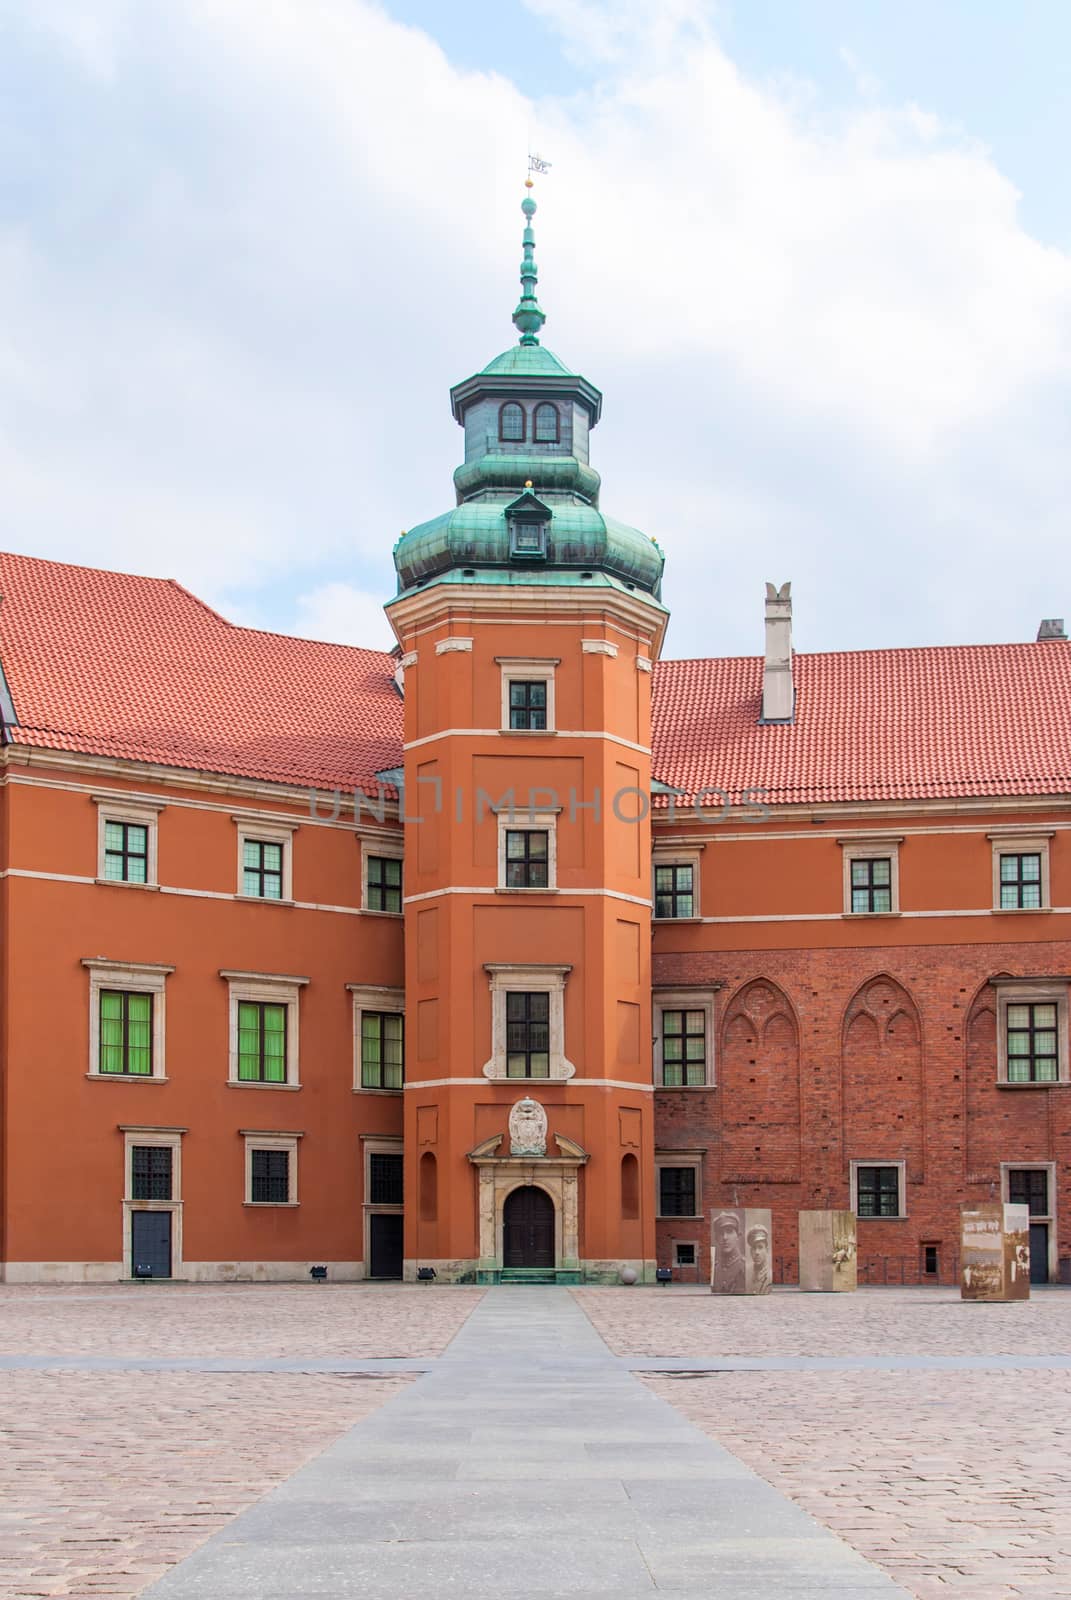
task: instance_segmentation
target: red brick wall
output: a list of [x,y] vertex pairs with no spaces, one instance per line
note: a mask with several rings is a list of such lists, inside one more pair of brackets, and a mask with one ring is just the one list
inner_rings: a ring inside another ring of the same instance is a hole
[[995,996],[987,981],[996,974],[1049,976],[1070,971],[1071,942],[776,950],[655,952],[655,985],[716,984],[715,1087],[708,1090],[662,1090],[656,1094],[656,1149],[703,1150],[702,1220],[663,1220],[658,1224],[660,1264],[671,1262],[673,1239],[694,1239],[701,1244],[700,1276],[708,1272],[707,1235],[709,1212],[724,1205],[767,1206],[773,1211],[774,1255],[787,1282],[796,1279],[798,1209],[848,1206],[850,1160],[906,1161],[906,1219],[860,1220],[859,1257],[882,1279],[916,1281],[922,1243],[939,1243],[942,1280],[951,1281],[957,1247],[959,1205],[1000,1196],[1000,1162],[1057,1162],[1057,1254],[1071,1259],[1071,1085],[1017,1089],[997,1086]]

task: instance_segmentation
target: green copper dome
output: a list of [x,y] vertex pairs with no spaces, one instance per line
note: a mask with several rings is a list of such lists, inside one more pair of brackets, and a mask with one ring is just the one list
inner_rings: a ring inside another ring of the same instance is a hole
[[599,508],[600,477],[589,461],[589,434],[600,418],[602,397],[596,388],[538,341],[545,317],[537,298],[532,220],[536,207],[529,194],[521,205],[525,215],[521,298],[512,316],[521,340],[451,391],[452,412],[465,431],[465,459],[454,475],[457,507],[404,533],[394,551],[400,594],[433,581],[494,581],[556,586],[607,581],[659,598],[663,557],[656,543],[637,530],[604,515]]

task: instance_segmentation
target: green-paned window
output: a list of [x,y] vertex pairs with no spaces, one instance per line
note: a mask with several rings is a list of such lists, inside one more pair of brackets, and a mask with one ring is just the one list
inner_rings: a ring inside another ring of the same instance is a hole
[[238,1006],[238,1077],[240,1081],[282,1083],[287,1082],[287,1003],[239,1001]]
[[662,1014],[662,1084],[667,1087],[688,1086],[703,1086],[706,1082],[706,1061],[705,1012],[701,1010],[663,1009]]
[[148,864],[149,834],[147,825],[115,821],[106,821],[104,827],[104,877],[109,881],[117,882],[144,883],[148,882]]
[[370,910],[402,913],[402,860],[390,857],[369,856],[367,862],[367,905]]
[[506,992],[506,1058],[507,1078],[549,1078],[549,992]]
[[101,1074],[139,1076],[151,1076],[153,1071],[153,994],[101,989],[99,993],[99,1050],[98,1069]]
[[659,1170],[659,1214],[665,1217],[696,1215],[696,1168],[692,1166],[661,1166]]
[[893,1217],[902,1215],[900,1195],[900,1169],[895,1165],[875,1166],[859,1166],[856,1170],[857,1198],[857,1215],[861,1217]]
[[1042,904],[1041,853],[1032,852],[1020,854],[1000,854],[1000,909],[1038,909]]
[[1009,1083],[1032,1082],[1054,1082],[1058,1080],[1058,1009],[1055,1003],[1008,1004],[1006,1015],[1007,1079]]
[[402,1014],[365,1011],[361,1015],[361,1082],[363,1088],[402,1089],[404,1080],[404,1018]]
[[851,909],[853,913],[887,913],[892,911],[892,858],[854,859],[851,864]]
[[251,1181],[251,1200],[255,1203],[288,1203],[290,1199],[290,1152],[286,1150],[264,1149],[253,1149],[250,1153]]
[[243,842],[243,894],[253,897],[278,900],[283,898],[283,856],[284,844],[275,842],[246,838]]
[[694,868],[692,864],[658,864],[655,868],[655,904],[654,913],[656,918],[691,918],[694,914]]
[[526,437],[526,419],[523,407],[515,402],[509,402],[501,406],[499,414],[499,437],[501,441],[510,443],[523,442]]
[[536,442],[555,443],[559,442],[560,432],[559,414],[556,406],[550,402],[542,402],[536,407],[534,415],[534,438]]
[[549,832],[542,830],[506,830],[506,887],[544,889],[549,886]]
[[546,680],[511,680],[509,684],[509,725],[511,730],[532,731],[547,731],[548,684]]

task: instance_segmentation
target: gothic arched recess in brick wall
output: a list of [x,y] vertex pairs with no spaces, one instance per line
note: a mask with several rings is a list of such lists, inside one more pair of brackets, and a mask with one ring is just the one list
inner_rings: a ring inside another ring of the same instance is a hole
[[722,1181],[795,1183],[800,1180],[800,1033],[795,1011],[786,993],[771,980],[763,977],[749,981],[731,997],[724,1015],[721,1041]]
[[906,1160],[908,1181],[922,1181],[925,1148],[921,1018],[914,1000],[904,985],[885,973],[870,978],[856,990],[846,1007],[842,1035],[842,1094],[844,1139],[847,1158],[874,1161]]

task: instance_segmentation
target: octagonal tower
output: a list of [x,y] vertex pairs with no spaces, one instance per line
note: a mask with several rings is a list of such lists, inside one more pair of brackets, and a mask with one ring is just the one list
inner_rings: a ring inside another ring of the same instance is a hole
[[601,393],[542,345],[530,191],[526,198],[521,298],[513,316],[520,342],[450,392],[454,417],[465,430],[465,460],[455,473],[455,508],[405,534],[394,549],[399,591],[387,610],[400,644],[405,675],[406,1179],[405,1276],[432,1266],[440,1279],[614,1280],[625,1266],[648,1278],[654,1271],[654,1197],[650,995],[650,683],[667,618],[659,597],[663,559],[655,541],[600,511],[600,477],[589,462],[589,436],[601,412]]

